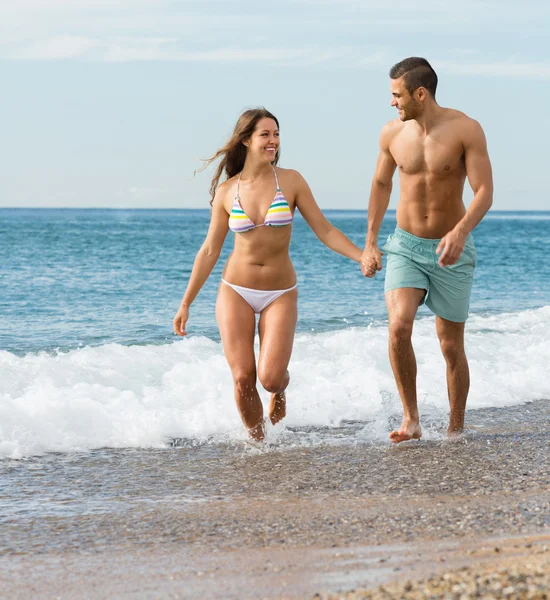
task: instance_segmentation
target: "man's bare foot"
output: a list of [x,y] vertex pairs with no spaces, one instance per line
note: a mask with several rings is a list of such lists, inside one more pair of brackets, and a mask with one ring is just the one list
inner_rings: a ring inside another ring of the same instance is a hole
[[447,432],[449,438],[457,438],[461,436],[464,432],[464,427],[462,426],[453,426],[449,425]]
[[451,410],[449,420],[449,424],[447,432],[449,437],[455,437],[460,434],[463,433],[464,429],[465,411]]
[[272,393],[269,407],[268,414],[272,424],[274,425],[283,419],[286,415],[286,396],[284,390],[283,392]]
[[392,443],[398,443],[409,440],[414,439],[420,439],[422,435],[422,431],[420,425],[416,422],[411,422],[404,420],[400,428],[397,430],[392,431],[389,435],[389,438]]

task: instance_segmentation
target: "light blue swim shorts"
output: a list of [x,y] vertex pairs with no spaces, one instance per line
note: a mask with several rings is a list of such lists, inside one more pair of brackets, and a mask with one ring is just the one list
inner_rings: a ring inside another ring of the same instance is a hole
[[387,257],[385,284],[385,292],[400,288],[417,288],[426,290],[426,295],[421,303],[425,303],[436,315],[453,322],[463,322],[467,321],[474,270],[476,262],[476,251],[472,235],[468,236],[463,252],[456,264],[445,267],[440,266],[436,252],[440,239],[428,239],[415,236],[397,227],[395,232],[389,236],[387,242],[382,248]]

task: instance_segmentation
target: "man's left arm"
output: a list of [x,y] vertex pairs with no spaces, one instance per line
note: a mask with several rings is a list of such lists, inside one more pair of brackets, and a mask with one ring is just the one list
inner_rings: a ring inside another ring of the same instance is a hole
[[439,260],[440,266],[454,265],[460,257],[469,234],[479,223],[492,205],[493,199],[493,183],[491,163],[488,155],[486,139],[481,126],[472,119],[465,129],[464,149],[466,173],[471,187],[474,193],[474,197],[465,215],[449,233],[443,237],[437,249],[437,253],[441,253]]

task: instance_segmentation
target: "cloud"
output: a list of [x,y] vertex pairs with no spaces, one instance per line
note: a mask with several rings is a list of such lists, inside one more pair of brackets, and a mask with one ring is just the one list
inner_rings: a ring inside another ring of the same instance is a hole
[[[245,46],[247,41],[263,36],[274,45],[281,38],[294,47],[325,37],[335,43],[364,43],[365,33],[380,39],[407,33],[412,36],[421,32],[451,32],[457,34],[515,28],[521,24],[524,34],[530,27],[539,28],[550,18],[550,3],[542,2],[511,3],[504,0],[464,0],[460,3],[450,3],[446,0],[426,0],[420,4],[409,0],[339,0],[281,0],[276,8],[250,0],[242,0],[238,3],[214,0],[117,0],[0,0],[0,45],[4,46],[3,56],[10,55],[18,42],[27,46],[32,42],[58,37],[113,39],[135,37],[178,37],[198,44],[215,43],[220,47],[241,40]],[[427,42],[417,39],[415,44]]]
[[154,60],[166,60],[170,61],[230,63],[243,62],[280,62],[284,63],[298,59],[303,60],[308,53],[307,49],[300,48],[296,49],[289,48],[281,50],[267,47],[257,48],[220,48],[202,51],[192,51],[181,49],[176,46],[172,47],[158,44],[143,43],[139,44],[134,41],[124,43],[111,43],[106,46],[103,58],[109,62],[145,61]]
[[24,60],[43,60],[66,59],[81,57],[99,45],[94,39],[79,36],[64,35],[66,36],[58,36],[32,43],[28,46],[15,51],[11,54],[10,58],[16,58]]
[[[543,31],[550,21],[550,3],[525,0],[521,5],[503,0],[464,0],[460,3],[450,3],[446,0],[426,0],[420,4],[407,0],[312,0],[281,0],[276,7],[250,0],[232,3],[222,0],[83,0],[0,0],[0,59],[25,60],[79,60],[101,62],[176,61],[202,63],[262,63],[266,65],[302,68],[319,66],[343,69],[385,69],[402,56],[414,53],[442,58],[437,65],[457,75],[485,75],[547,79],[550,57],[544,44],[540,42],[539,47],[526,45],[514,59],[503,60],[509,49],[506,32],[520,30],[522,36]],[[486,53],[483,59],[474,52],[457,49],[465,39],[464,33]],[[499,33],[492,38],[498,41],[487,50],[487,32]]]
[[[66,35],[61,35],[37,41],[11,52],[8,58],[23,60],[54,60],[59,59],[74,60],[83,59],[96,62],[172,61],[202,63],[262,63],[267,65],[300,68],[327,66],[343,69],[368,69],[387,68],[393,58],[389,51],[349,46],[326,47],[322,46],[308,46],[280,48],[263,44],[259,47],[225,46],[202,50],[194,50],[184,47],[183,41],[176,37],[127,37],[111,39]],[[450,59],[432,60],[435,69],[458,75],[504,77],[546,80],[550,78],[550,62],[506,60],[496,61],[480,61],[477,51],[463,49],[453,51],[454,56],[461,56],[465,60]]]
[[525,0],[521,3],[514,0],[461,0],[461,2],[450,2],[446,0],[424,0],[420,3],[409,0],[337,0],[296,0],[297,4],[302,5],[306,10],[317,13],[318,17],[328,21],[336,27],[341,26],[344,21],[349,26],[377,33],[380,27],[386,27],[388,35],[396,34],[396,29],[405,31],[411,34],[430,31],[436,34],[444,32],[473,34],[483,32],[518,32],[518,27],[522,27],[522,33],[532,30],[546,32],[547,23],[550,18],[550,3],[546,0]]
[[534,79],[550,79],[550,62],[522,62],[524,63],[510,61],[467,63],[462,63],[450,61],[434,61],[434,68],[456,74],[463,75],[519,78]]
[[338,47],[305,46],[280,48],[275,46],[245,47],[225,46],[203,50],[191,50],[183,46],[182,40],[171,37],[164,38],[158,37],[103,39],[90,37],[63,35],[45,39],[20,47],[9,55],[10,59],[29,60],[82,59],[97,62],[176,61],[202,63],[263,63],[277,66],[298,67],[310,67],[323,64],[334,64],[349,68],[380,64],[386,56],[383,52],[370,52],[348,46]]
[[217,11],[207,12],[209,4],[206,0],[173,3],[166,0],[135,0],[122,2],[81,0],[20,0],[14,1],[0,0],[0,46],[3,56],[9,55],[21,45],[28,47],[30,43],[58,37],[98,38],[102,40],[113,40],[121,38],[170,37],[183,38],[187,41],[201,42],[237,39],[240,33],[259,28],[265,22],[265,18],[253,12],[245,15]]

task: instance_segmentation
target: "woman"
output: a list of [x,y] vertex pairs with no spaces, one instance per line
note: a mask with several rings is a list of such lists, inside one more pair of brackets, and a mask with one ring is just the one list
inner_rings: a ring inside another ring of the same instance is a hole
[[[319,239],[332,250],[359,262],[363,252],[340,231],[329,223],[322,214],[306,182],[298,172],[277,167],[280,149],[279,124],[275,116],[262,108],[248,110],[241,115],[227,144],[206,162],[206,166],[221,157],[220,163],[211,183],[212,207],[211,223],[205,240],[197,255],[181,305],[173,321],[175,333],[184,337],[190,306],[216,264],[229,228],[235,233],[234,248],[224,269],[217,299],[216,315],[225,354],[233,376],[235,400],[243,422],[252,438],[262,440],[265,434],[262,404],[256,386],[256,378],[271,395],[268,417],[274,425],[286,415],[285,390],[289,383],[288,365],[291,355],[297,318],[297,292],[296,276],[289,254],[293,215],[296,207]],[[255,314],[259,314],[260,355],[257,369],[254,352]],[[224,170],[228,178],[219,186],[219,180]]]

